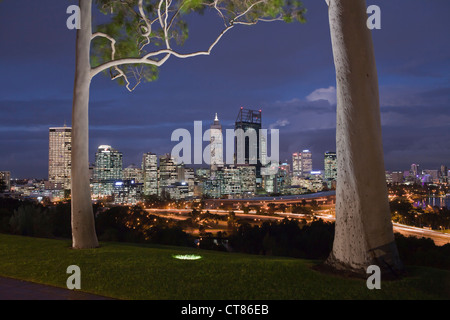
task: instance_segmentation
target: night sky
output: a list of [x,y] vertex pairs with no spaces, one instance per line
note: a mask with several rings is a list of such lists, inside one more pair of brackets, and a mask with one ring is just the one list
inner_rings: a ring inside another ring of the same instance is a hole
[[[153,152],[159,154],[169,153],[177,142],[171,142],[171,133],[178,128],[193,129],[194,121],[202,120],[206,131],[217,112],[224,129],[232,128],[240,107],[263,110],[263,127],[280,129],[280,146],[281,160],[290,160],[292,153],[307,149],[313,151],[313,169],[323,170],[323,152],[335,150],[335,115],[336,109],[335,78],[326,5],[324,0],[303,0],[307,10],[307,24],[263,23],[250,27],[239,27],[226,34],[211,55],[187,59],[171,58],[160,70],[159,80],[141,84],[132,94],[102,74],[94,78],[91,89],[90,118],[90,157],[92,162],[99,144],[108,144],[124,153],[124,168],[132,163],[140,165],[143,152]],[[381,7],[381,30],[372,30],[379,80],[386,170],[408,170],[411,163],[419,163],[423,169],[436,169],[442,164],[450,165],[450,18],[450,0],[368,0],[367,5],[375,4]],[[66,8],[78,1],[44,0],[4,0],[0,6],[0,170],[11,171],[13,178],[48,178],[48,127],[71,125],[71,116],[74,70],[75,31],[66,29]],[[180,51],[205,50],[218,32],[221,18],[208,15],[190,18],[190,37]]]

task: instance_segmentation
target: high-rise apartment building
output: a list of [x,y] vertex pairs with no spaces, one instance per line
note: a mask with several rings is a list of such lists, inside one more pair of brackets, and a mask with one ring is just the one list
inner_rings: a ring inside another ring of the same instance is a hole
[[57,188],[66,189],[71,189],[71,144],[72,128],[64,126],[65,127],[55,127],[49,128],[49,156],[48,179],[50,184]]
[[143,155],[142,164],[142,168],[144,188],[144,195],[158,195],[158,158],[156,154],[148,152]]
[[217,170],[219,168],[223,167],[224,163],[223,158],[223,138],[222,127],[219,121],[218,117],[216,112],[214,122],[210,128],[210,165],[212,171]]

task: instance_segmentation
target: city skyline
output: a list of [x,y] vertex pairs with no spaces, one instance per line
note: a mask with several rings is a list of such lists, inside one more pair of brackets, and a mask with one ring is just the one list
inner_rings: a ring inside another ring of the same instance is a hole
[[[302,153],[307,153],[308,157],[308,172],[320,171],[324,174],[328,171],[324,160],[332,153],[336,158],[336,152],[333,150],[323,150],[314,154],[308,149],[298,148],[302,151],[297,151],[290,154],[291,158],[280,159],[279,163],[281,167],[286,164],[290,166],[291,173],[295,174],[296,161],[299,161],[302,168]],[[170,154],[171,147],[161,153],[157,153],[143,149],[137,162],[132,162],[124,160],[127,156],[117,148],[117,150],[110,145],[101,144],[95,147],[94,154],[90,154],[90,164],[94,170],[97,159],[97,155],[100,149],[111,148],[121,153],[122,169],[134,167],[141,167],[141,159],[143,163],[146,155],[152,155],[157,158]],[[47,169],[46,176],[42,177],[37,177],[33,176],[27,177],[15,177],[13,173],[7,168],[1,171],[11,172],[11,179],[29,179],[46,180],[50,182],[55,183],[52,179],[50,172],[53,170],[50,163],[52,160],[52,145],[54,145],[53,139],[51,133],[55,131],[70,132],[72,128],[65,125],[58,127],[53,127],[47,128],[47,132],[50,132],[50,136],[47,136],[48,141],[47,156]],[[386,172],[401,172],[412,171],[412,167],[415,166],[417,171],[420,166],[420,172],[430,170],[440,171],[441,166],[448,166],[446,162],[434,167],[427,167],[415,162],[410,163],[406,163],[403,167],[386,170]],[[186,167],[197,169],[208,169],[212,166],[203,160],[203,164],[190,164]],[[212,122],[212,128],[218,123],[217,116],[217,112],[215,118]],[[204,141],[202,148],[209,144],[213,141]],[[305,169],[300,168],[300,176]],[[294,161],[294,156],[300,157]],[[64,159],[66,162],[71,160]],[[175,145],[177,142],[171,142]],[[317,163],[321,164],[318,167]],[[159,160],[156,164],[158,166]],[[64,151],[59,151],[63,153]]]
[[[99,145],[113,145],[124,153],[124,166],[140,162],[143,153],[151,151],[160,154],[169,153],[170,133],[177,128],[191,128],[194,121],[201,120],[210,122],[217,111],[223,127],[233,128],[236,108],[245,107],[264,110],[264,127],[280,129],[280,161],[289,160],[293,152],[310,148],[315,160],[326,151],[335,151],[335,72],[333,64],[326,4],[322,1],[305,0],[307,24],[263,24],[248,28],[240,28],[226,36],[209,57],[200,57],[188,61],[172,60],[160,70],[159,80],[151,83],[142,84],[131,94],[104,76],[94,80],[91,101],[90,157]],[[386,170],[405,170],[413,163],[421,163],[421,168],[434,169],[450,164],[449,93],[449,44],[444,35],[450,24],[446,17],[450,4],[445,1],[398,1],[394,4],[382,0],[368,3],[379,5],[382,13],[382,29],[373,32],[380,86],[381,109]],[[9,50],[0,50],[0,64],[5,75],[0,81],[2,89],[0,104],[0,170],[10,171],[13,178],[46,178],[48,170],[48,128],[71,123],[71,105],[73,90],[75,33],[65,28],[67,3],[44,0],[38,3],[2,2],[0,6],[0,25],[3,31],[1,46]],[[217,19],[207,16],[192,20],[190,37],[182,51],[203,48],[214,33]],[[313,161],[313,168],[322,169],[323,163]],[[409,17],[408,24],[399,19],[400,15]],[[33,55],[29,56],[29,48],[33,48]]]

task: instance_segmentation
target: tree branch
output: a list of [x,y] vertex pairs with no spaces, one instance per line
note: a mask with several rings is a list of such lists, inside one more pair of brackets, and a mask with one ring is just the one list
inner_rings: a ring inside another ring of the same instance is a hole
[[[261,18],[257,18],[250,22],[246,15],[250,12],[258,5],[264,3],[268,0],[259,0],[251,4],[245,1],[245,6],[249,6],[243,12],[239,13],[235,13],[224,7],[220,7],[221,0],[217,0],[203,3],[204,6],[215,10],[223,20],[225,26],[221,32],[211,44],[207,50],[188,53],[180,53],[172,49],[170,43],[169,30],[182,9],[186,2],[182,2],[178,8],[170,9],[174,2],[173,0],[159,0],[157,7],[154,21],[148,18],[144,9],[143,0],[138,0],[138,9],[139,13],[134,12],[145,22],[145,26],[141,26],[142,35],[145,39],[138,44],[139,48],[139,54],[149,44],[151,38],[162,38],[156,35],[151,36],[153,23],[158,22],[163,33],[165,48],[160,50],[151,52],[139,57],[115,58],[116,52],[116,41],[109,35],[99,32],[93,34],[92,39],[96,37],[103,37],[111,41],[111,60],[91,69],[90,75],[91,79],[99,73],[112,68],[118,73],[114,75],[111,72],[112,80],[124,77],[127,89],[131,92],[136,86],[130,89],[130,83],[124,71],[120,69],[120,66],[135,64],[148,65],[160,67],[172,56],[183,59],[203,55],[210,55],[214,48],[226,33],[236,25],[254,25],[259,22],[266,22],[279,21],[283,20],[283,14],[273,19]],[[143,77],[137,69],[131,73],[133,73],[138,85]],[[236,16],[227,22],[228,14]],[[222,11],[230,11],[227,14]],[[157,57],[164,56],[161,58]]]
[[[121,65],[132,64],[146,64],[155,66],[159,67],[165,63],[171,55],[172,55],[178,58],[188,58],[203,55],[210,55],[213,49],[221,39],[228,31],[234,27],[232,24],[222,31],[216,39],[210,46],[207,51],[199,51],[185,54],[179,53],[171,49],[163,49],[158,51],[152,52],[140,58],[124,58],[110,61],[96,67],[91,70],[91,78],[95,77],[99,73],[112,67],[116,67]],[[160,60],[152,60],[148,58],[159,56],[165,54],[165,56]]]

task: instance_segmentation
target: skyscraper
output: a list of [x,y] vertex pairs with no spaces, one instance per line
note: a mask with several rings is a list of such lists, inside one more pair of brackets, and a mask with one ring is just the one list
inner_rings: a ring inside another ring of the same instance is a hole
[[235,123],[235,132],[236,136],[235,140],[235,162],[237,166],[242,165],[254,165],[256,169],[256,178],[261,180],[261,165],[262,167],[260,156],[260,130],[262,127],[262,119],[261,121],[262,113],[260,109],[259,111],[244,109],[242,106]]
[[143,155],[142,164],[143,179],[144,187],[144,195],[158,195],[158,159],[156,154],[148,152]]
[[294,177],[297,176],[301,176],[301,153],[299,152],[292,154],[292,174]]
[[250,196],[255,194],[256,190],[256,168],[253,166],[240,166],[239,169],[239,173],[241,185],[241,190],[242,196]]
[[100,145],[96,153],[95,157],[94,180],[94,194],[102,196],[108,196],[112,195],[115,182],[122,180],[122,175],[123,159],[122,153],[108,145]]
[[305,176],[310,174],[312,170],[312,153],[308,150],[304,150],[301,152],[297,152],[292,154],[292,176],[294,177],[298,177]]
[[214,122],[210,128],[210,160],[211,170],[214,171],[222,167],[224,163],[223,158],[223,140],[222,127],[219,121],[218,117],[216,112]]
[[159,157],[159,173],[158,196],[164,196],[166,192],[168,187],[178,182],[178,174],[177,165],[175,160],[170,154],[166,154]]
[[311,173],[312,169],[312,152],[311,154],[310,150],[303,150],[301,154],[301,173],[303,176],[308,175]]
[[325,152],[324,157],[324,178],[327,180],[336,180],[337,176],[337,161],[336,152]]
[[64,189],[71,189],[71,136],[72,128],[64,126],[65,127],[55,127],[49,128],[49,160],[48,179],[51,184],[55,186],[57,185]]

